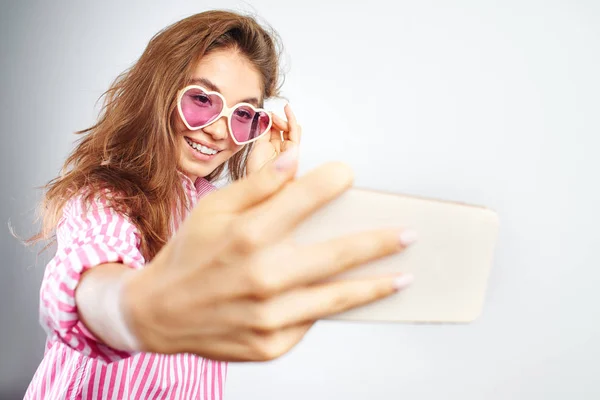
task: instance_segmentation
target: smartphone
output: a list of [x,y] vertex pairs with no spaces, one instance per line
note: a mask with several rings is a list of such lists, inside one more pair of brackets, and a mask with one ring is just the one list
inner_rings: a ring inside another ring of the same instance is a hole
[[414,229],[418,234],[418,240],[398,254],[391,255],[354,268],[337,275],[332,279],[345,279],[401,272],[414,274],[415,279],[410,286],[384,299],[325,318],[333,320],[370,321],[419,323],[466,323],[474,321],[482,313],[488,280],[493,261],[499,226],[498,214],[487,207],[401,194],[389,193],[353,187],[309,217],[295,230],[294,237],[299,243],[308,244],[366,230],[389,227]]

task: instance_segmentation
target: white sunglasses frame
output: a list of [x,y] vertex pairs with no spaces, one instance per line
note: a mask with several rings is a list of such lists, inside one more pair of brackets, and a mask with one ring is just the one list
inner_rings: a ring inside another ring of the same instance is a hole
[[[251,104],[243,102],[235,104],[232,108],[228,107],[227,103],[224,97],[221,93],[215,91],[211,91],[199,85],[188,85],[178,91],[177,100],[177,107],[181,119],[188,129],[193,131],[201,129],[214,123],[223,117],[226,117],[228,130],[229,135],[237,145],[245,145],[254,142],[269,132],[272,126],[273,118],[271,114],[266,110],[262,108],[257,108]],[[181,106],[181,101],[184,93],[191,89],[197,89],[201,90],[208,95],[217,95],[222,101],[223,106],[221,111],[218,116],[208,123],[197,127],[193,127],[189,125],[183,113]],[[255,112],[265,112],[269,117],[269,122],[267,128],[261,134],[250,140],[241,142],[236,139],[232,131],[231,122],[231,117],[234,110],[241,106],[246,106],[250,108]]]

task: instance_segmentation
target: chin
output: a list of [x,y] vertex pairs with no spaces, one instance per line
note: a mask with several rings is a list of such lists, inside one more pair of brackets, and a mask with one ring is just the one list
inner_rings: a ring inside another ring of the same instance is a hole
[[209,175],[217,168],[219,164],[215,166],[207,165],[198,165],[198,163],[187,161],[182,162],[180,167],[182,172],[194,180],[197,178],[203,178]]

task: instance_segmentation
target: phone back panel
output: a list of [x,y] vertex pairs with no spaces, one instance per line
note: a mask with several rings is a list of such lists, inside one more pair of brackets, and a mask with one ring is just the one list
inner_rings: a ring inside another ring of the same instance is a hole
[[440,323],[458,323],[471,322],[479,316],[482,310],[498,232],[498,218],[496,213],[486,208],[451,202],[352,188],[337,199],[318,211],[301,224],[294,235],[298,242],[307,244],[365,230],[387,227],[411,228],[418,232],[418,241],[400,253],[358,267],[339,275],[334,279],[401,272],[412,273],[415,279],[411,286],[385,299],[326,318],[337,320]]

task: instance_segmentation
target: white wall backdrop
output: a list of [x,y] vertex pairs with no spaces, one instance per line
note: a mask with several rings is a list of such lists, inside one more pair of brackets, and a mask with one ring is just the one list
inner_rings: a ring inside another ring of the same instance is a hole
[[[303,126],[302,172],[328,159],[340,159],[353,165],[360,186],[488,205],[499,212],[502,226],[484,313],[475,324],[460,326],[426,326],[320,322],[294,351],[273,363],[230,365],[226,392],[229,399],[459,399],[463,400],[600,399],[600,232],[600,112],[600,4],[596,1],[362,1],[169,1],[40,2],[14,0],[1,2],[0,45],[2,57],[1,136],[1,221],[4,228],[9,218],[22,233],[33,233],[31,210],[40,193],[33,189],[54,177],[72,145],[74,131],[91,125],[98,110],[97,99],[116,75],[135,61],[154,32],[191,13],[217,7],[257,12],[277,29],[284,41],[289,71],[284,89]],[[42,355],[43,334],[37,322],[37,293],[47,255],[36,261],[35,253],[18,246],[3,227],[0,231],[3,260],[0,275],[0,398],[20,398]]]

